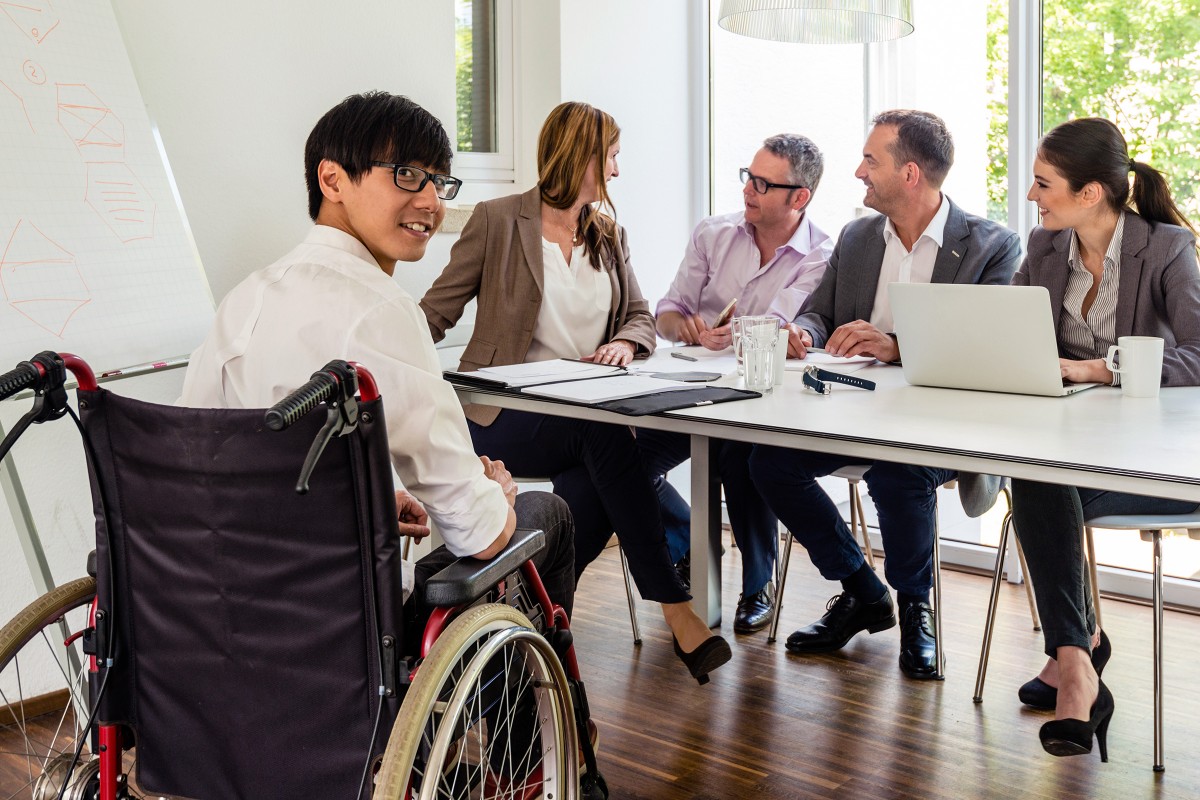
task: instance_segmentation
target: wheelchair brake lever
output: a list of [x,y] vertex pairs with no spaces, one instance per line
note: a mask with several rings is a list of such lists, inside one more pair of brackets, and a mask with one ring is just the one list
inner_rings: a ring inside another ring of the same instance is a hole
[[35,356],[28,362],[22,362],[37,367],[42,375],[30,386],[34,392],[33,408],[21,417],[0,444],[0,460],[7,456],[10,449],[31,424],[37,424],[58,419],[67,413],[68,395],[65,388],[66,370],[64,363],[57,353],[45,351]]
[[318,461],[324,450],[333,437],[347,435],[355,430],[358,420],[358,403],[354,396],[357,389],[357,384],[352,372],[350,377],[339,375],[337,385],[336,396],[329,400],[326,420],[310,447],[295,488],[297,494],[306,494],[309,490],[309,481]]

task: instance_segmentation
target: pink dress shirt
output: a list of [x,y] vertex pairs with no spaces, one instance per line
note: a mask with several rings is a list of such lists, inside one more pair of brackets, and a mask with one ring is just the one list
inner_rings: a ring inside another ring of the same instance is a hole
[[671,287],[656,308],[656,316],[672,310],[687,316],[699,314],[710,326],[730,300],[737,297],[737,315],[774,314],[789,323],[820,281],[833,251],[834,242],[805,215],[791,239],[777,250],[769,262],[760,268],[760,254],[753,235],[753,225],[745,220],[743,212],[707,217],[697,225]]

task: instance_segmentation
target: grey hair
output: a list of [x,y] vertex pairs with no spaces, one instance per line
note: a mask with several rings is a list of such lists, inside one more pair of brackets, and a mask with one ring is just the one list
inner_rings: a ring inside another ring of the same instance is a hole
[[811,193],[815,193],[823,173],[824,162],[823,155],[812,140],[802,135],[782,133],[770,137],[763,141],[763,146],[768,152],[786,159],[789,163],[789,182],[809,189]]

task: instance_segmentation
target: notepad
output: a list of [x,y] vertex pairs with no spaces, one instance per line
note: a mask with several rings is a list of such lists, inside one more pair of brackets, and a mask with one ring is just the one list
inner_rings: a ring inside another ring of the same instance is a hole
[[510,388],[520,388],[535,385],[600,378],[625,374],[625,367],[587,363],[564,359],[552,359],[541,361],[484,368],[468,372],[446,371],[445,375],[451,375],[464,382]]
[[859,368],[877,360],[872,356],[864,355],[841,357],[826,353],[809,350],[805,359],[788,359],[785,363],[785,369],[789,371],[802,371],[809,365],[827,366],[832,365],[840,367],[848,365],[857,365]]
[[594,404],[621,399],[682,390],[695,389],[694,385],[680,381],[664,380],[642,375],[621,375],[580,381],[539,385],[523,389],[521,393],[585,404]]

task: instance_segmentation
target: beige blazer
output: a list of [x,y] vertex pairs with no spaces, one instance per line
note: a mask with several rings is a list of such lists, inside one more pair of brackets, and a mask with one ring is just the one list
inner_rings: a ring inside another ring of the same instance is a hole
[[[420,302],[435,342],[440,341],[459,320],[468,301],[479,298],[474,331],[461,359],[460,370],[474,370],[482,367],[523,363],[530,345],[541,305],[544,279],[540,195],[537,186],[527,192],[479,203],[451,251],[450,262]],[[638,358],[652,354],[656,343],[654,319],[630,266],[626,231],[619,227],[620,253],[603,266],[610,276],[612,303],[605,341],[622,339],[634,342]],[[481,425],[490,425],[499,413],[498,408],[472,405],[465,408],[467,418]]]

